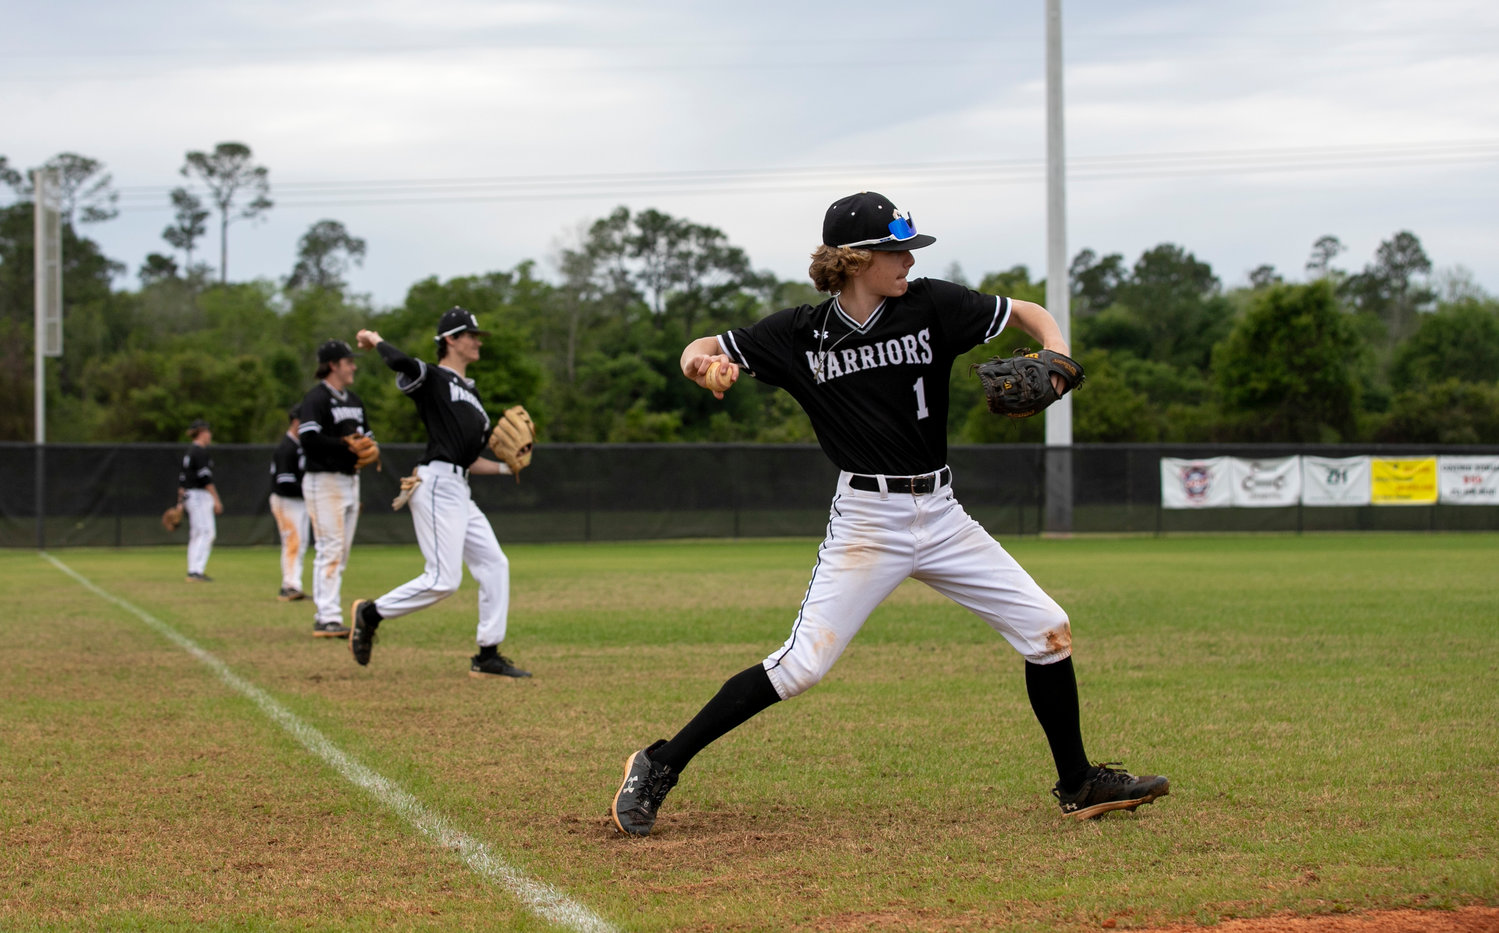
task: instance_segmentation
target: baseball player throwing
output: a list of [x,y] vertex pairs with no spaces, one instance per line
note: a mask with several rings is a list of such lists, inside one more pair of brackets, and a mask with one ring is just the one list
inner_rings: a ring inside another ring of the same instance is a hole
[[213,479],[213,461],[207,449],[212,440],[212,430],[206,421],[199,419],[192,422],[187,432],[191,439],[191,445],[183,457],[178,479],[178,502],[185,510],[190,526],[187,554],[187,582],[203,583],[213,581],[206,574],[206,567],[216,535],[216,515],[222,514],[223,507]]
[[473,381],[466,377],[467,366],[479,359],[484,332],[471,312],[456,306],[443,314],[436,329],[437,366],[409,356],[371,330],[358,331],[358,347],[376,350],[389,368],[397,372],[397,385],[415,404],[428,433],[427,447],[413,478],[402,482],[410,491],[408,501],[425,566],[422,575],[372,600],[358,599],[352,603],[350,647],[357,664],[368,666],[377,629],[383,621],[416,612],[452,595],[460,586],[464,563],[478,584],[477,654],[471,658],[471,678],[531,678],[497,650],[506,635],[509,598],[509,565],[488,520],[472,499],[469,484],[471,475],[510,474],[520,467],[481,457],[491,437],[491,423]]
[[348,628],[342,624],[341,584],[359,517],[361,456],[352,446],[357,439],[371,437],[363,402],[350,387],[358,367],[345,341],[330,339],[317,348],[317,384],[305,395],[299,410],[298,436],[306,457],[306,470],[302,483],[303,497],[315,538],[312,595],[315,607],[314,637],[348,637]]
[[778,701],[793,698],[822,680],[875,607],[907,577],[919,579],[979,616],[1024,657],[1028,698],[1050,745],[1058,778],[1053,790],[1066,817],[1086,818],[1151,802],[1169,791],[1165,776],[1135,776],[1110,765],[1089,765],[1081,735],[1069,617],[956,501],[946,460],[949,372],[956,356],[997,336],[1011,321],[1047,348],[1066,354],[1068,348],[1053,317],[1039,304],[991,296],[935,279],[908,280],[914,250],[935,243],[880,194],[864,192],[838,200],[828,210],[809,272],[817,289],[832,296],[818,306],[783,309],[752,325],[690,342],[680,358],[684,376],[720,396],[744,373],[788,391],[806,411],[824,451],[841,472],[811,580],[786,642],[762,661],[733,676],[678,734],[630,754],[610,811],[619,831],[646,836],[657,819],[660,805],[692,758],[706,746]]

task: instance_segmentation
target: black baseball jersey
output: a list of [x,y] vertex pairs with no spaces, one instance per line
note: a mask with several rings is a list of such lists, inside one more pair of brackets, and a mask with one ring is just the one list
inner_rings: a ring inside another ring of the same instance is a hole
[[205,445],[192,444],[184,455],[178,479],[178,487],[185,489],[203,489],[213,483],[213,462]]
[[725,353],[756,379],[786,389],[806,411],[824,452],[839,469],[862,474],[915,475],[939,470],[946,464],[950,369],[956,357],[1001,333],[1011,312],[1011,300],[988,295],[945,281],[921,278],[911,281],[905,295],[885,299],[863,325],[858,324],[831,298],[819,305],[785,309],[744,328],[733,329],[718,338]]
[[305,472],[334,472],[354,475],[357,458],[341,438],[358,433],[371,434],[362,400],[350,389],[336,391],[325,382],[320,382],[306,394],[299,410],[299,437],[305,456]]
[[305,470],[305,455],[301,446],[296,439],[287,434],[283,434],[274,453],[270,469],[272,480],[273,492],[285,498],[302,498],[301,483]]
[[440,365],[433,365],[409,356],[383,340],[376,348],[386,364],[397,373],[397,386],[414,402],[427,430],[428,442],[421,462],[443,461],[469,467],[487,447],[491,424],[472,380]]

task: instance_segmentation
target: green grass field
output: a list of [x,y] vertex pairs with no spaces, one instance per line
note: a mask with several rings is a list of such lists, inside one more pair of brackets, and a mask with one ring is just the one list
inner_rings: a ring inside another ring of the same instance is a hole
[[[783,641],[815,557],[816,541],[707,541],[510,547],[513,594],[507,653],[537,676],[521,684],[470,680],[475,593],[472,583],[436,609],[386,623],[369,669],[356,667],[344,642],[312,639],[310,603],[277,604],[274,551],[218,549],[208,585],[184,584],[182,549],[64,550],[52,555],[98,588],[168,627],[523,877],[551,885],[605,930],[1084,930],[1218,922],[1223,918],[1499,903],[1499,534],[1021,540],[1011,550],[1071,614],[1089,756],[1172,777],[1172,794],[1143,809],[1082,823],[1059,819],[1044,740],[1026,702],[1021,661],[998,635],[920,585],[909,582],[879,609],[826,680],[809,694],[775,706],[709,749],[686,771],[649,839],[617,837],[606,813],[628,753],[680,727],[724,681]],[[356,786],[183,645],[31,551],[0,555],[0,929],[552,929],[552,925],[457,850],[417,830],[377,793]],[[357,547],[343,595],[375,596],[420,570],[415,547]]]

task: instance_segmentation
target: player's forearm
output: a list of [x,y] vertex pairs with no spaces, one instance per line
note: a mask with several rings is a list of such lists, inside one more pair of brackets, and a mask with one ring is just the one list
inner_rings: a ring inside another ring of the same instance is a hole
[[1043,348],[1070,355],[1070,350],[1067,342],[1063,337],[1059,326],[1054,317],[1042,306],[1033,302],[1011,299],[1011,321],[1024,332],[1041,343]]
[[488,459],[484,457],[478,457],[468,468],[471,475],[509,475],[511,471],[507,465],[498,461]]
[[696,339],[684,349],[680,361],[680,367],[685,377],[695,382],[699,381],[702,373],[706,368],[706,364],[698,362],[701,358],[722,355],[718,339],[715,335]]
[[375,347],[385,364],[392,370],[411,379],[418,378],[421,374],[420,363],[387,341],[380,340]]

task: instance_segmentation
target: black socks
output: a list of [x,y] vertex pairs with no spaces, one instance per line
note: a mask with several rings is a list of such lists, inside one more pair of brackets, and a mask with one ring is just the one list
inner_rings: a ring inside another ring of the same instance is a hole
[[1046,735],[1055,763],[1061,788],[1065,792],[1075,792],[1087,778],[1089,767],[1080,730],[1080,710],[1073,663],[1070,657],[1044,666],[1027,661],[1025,667],[1027,693],[1034,712]]
[[679,773],[699,751],[780,699],[762,665],[757,664],[729,678],[720,690],[676,736],[649,755],[651,761],[671,767]]

